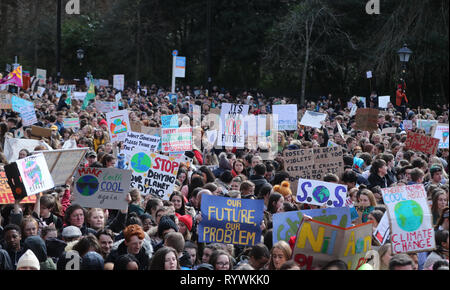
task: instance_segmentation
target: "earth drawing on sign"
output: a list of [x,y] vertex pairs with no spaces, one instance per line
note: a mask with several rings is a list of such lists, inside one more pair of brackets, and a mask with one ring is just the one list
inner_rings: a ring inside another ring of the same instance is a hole
[[421,226],[423,219],[423,212],[422,208],[419,203],[413,200],[405,200],[407,201],[402,201],[396,204],[394,210],[395,215],[397,223],[402,230],[410,232],[417,230]]
[[84,196],[91,196],[97,192],[98,190],[99,184],[98,179],[91,175],[86,175],[79,178],[76,183],[76,186],[79,193]]
[[151,167],[151,158],[146,154],[142,152],[134,155],[131,160],[131,166],[136,172],[140,173],[144,173],[148,171]]
[[312,194],[315,200],[320,203],[325,203],[330,197],[330,193],[328,189],[324,186],[318,186],[315,188],[314,189]]

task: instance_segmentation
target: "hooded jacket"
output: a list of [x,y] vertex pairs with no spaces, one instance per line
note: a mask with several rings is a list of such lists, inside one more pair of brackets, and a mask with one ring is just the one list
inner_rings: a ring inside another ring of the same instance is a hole
[[8,252],[2,249],[0,249],[0,271],[7,270],[14,270],[14,268],[10,258]]
[[56,266],[52,259],[47,256],[47,248],[45,242],[41,237],[37,236],[30,236],[25,239],[23,248],[26,252],[29,248],[35,254],[38,259],[40,263],[40,270],[56,270]]

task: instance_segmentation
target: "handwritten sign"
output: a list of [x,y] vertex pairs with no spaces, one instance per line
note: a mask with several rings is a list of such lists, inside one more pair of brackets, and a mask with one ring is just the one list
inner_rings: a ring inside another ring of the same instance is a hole
[[122,141],[124,141],[127,135],[127,132],[131,130],[130,125],[128,114],[128,110],[123,110],[115,112],[110,112],[106,114],[107,122],[110,135],[110,138],[111,142]]
[[316,112],[310,111],[306,111],[301,120],[300,125],[316,128],[321,128],[322,126],[321,122],[326,120],[327,114],[323,113]]
[[342,207],[340,208],[330,208],[295,211],[277,213],[273,215],[273,234],[272,236],[273,244],[281,240],[288,242],[292,236],[296,236],[299,226],[304,214],[309,216],[316,220],[327,223],[342,227],[351,227],[351,218],[350,209],[347,207]]
[[128,208],[128,203],[126,200],[126,196],[130,189],[131,177],[131,170],[124,170],[113,168],[86,168],[82,167],[77,170],[74,180],[74,197],[76,203],[89,208],[95,208],[118,209],[123,210]]
[[244,117],[241,115],[225,115],[225,126],[222,127],[221,133],[217,141],[224,146],[234,147],[239,148],[244,148],[245,141],[244,124]]
[[410,131],[408,131],[407,134],[407,138],[405,142],[405,147],[406,149],[415,150],[428,154],[430,154],[435,155],[438,149],[439,143],[439,139],[424,135]]
[[358,108],[355,117],[355,129],[359,130],[373,132],[371,131],[376,131],[378,128],[378,117],[379,111],[378,109],[368,108]]
[[413,124],[412,120],[403,120],[402,122],[404,130],[406,131],[414,129],[413,128]]
[[80,122],[79,118],[64,118],[64,128],[80,128]]
[[118,103],[116,102],[110,102],[100,101],[96,101],[95,104],[97,111],[105,113],[117,111],[118,109]]
[[263,200],[237,199],[223,197],[210,195],[203,195],[201,205],[202,220],[198,226],[199,237],[198,242],[232,244],[244,246],[252,246],[258,244],[261,239],[261,230],[260,226],[263,219],[264,205]]
[[435,242],[434,231],[432,223],[432,216],[427,201],[427,195],[425,190],[423,184],[414,184],[414,185],[391,187],[382,189],[383,200],[386,206],[391,226],[391,234],[392,254],[428,251],[435,249]]
[[333,183],[314,180],[302,179],[298,179],[298,185],[296,198],[297,202],[311,204],[320,206],[335,207],[341,207],[345,206],[345,202],[347,194],[347,186],[339,184]]
[[386,109],[388,106],[389,101],[390,103],[390,96],[379,96],[378,99],[378,107],[381,108]]
[[142,133],[128,132],[124,142],[124,147],[123,152],[127,155],[131,154],[134,151],[154,152],[157,151],[158,146],[160,141],[160,137],[144,134]]
[[162,141],[162,152],[177,152],[192,151],[192,127],[181,127],[179,128],[161,128],[162,138],[161,143]]
[[[14,204],[15,200],[10,187],[8,184],[8,181],[5,172],[0,172],[0,204]],[[36,201],[37,195],[34,195],[26,197],[20,201],[21,204],[31,203],[35,203]]]
[[298,114],[297,105],[295,104],[291,104],[287,105],[273,105],[272,108],[272,113],[278,117],[278,130],[297,130]]
[[34,105],[30,105],[32,106],[22,107],[20,114],[21,119],[22,117],[22,125],[25,126],[30,126],[38,122],[38,121],[35,110]]
[[449,126],[448,124],[444,124],[438,123],[440,124],[435,125],[432,130],[431,135],[432,136],[435,138],[439,139],[439,148],[442,149],[446,148],[447,150],[449,147]]
[[396,127],[387,127],[389,128],[384,128],[381,133],[383,135],[391,134],[395,134],[397,129]]
[[12,109],[12,105],[11,101],[12,95],[6,92],[0,92],[0,109]]
[[178,128],[179,126],[179,122],[178,115],[163,115],[165,116],[161,116],[162,128]]
[[311,270],[317,268],[321,268],[330,261],[339,259],[345,262],[350,270],[358,269],[365,261],[364,257],[367,251],[371,250],[372,236],[372,222],[361,224],[357,226],[346,228],[340,227],[314,220],[308,221],[303,220],[298,230],[293,252],[293,260],[299,265],[301,269]]
[[425,133],[426,135],[431,134],[432,127],[438,124],[438,121],[436,120],[430,120],[418,119],[417,118],[416,123],[417,128],[425,130]]
[[297,193],[298,182],[299,178],[306,179],[322,180],[326,173],[332,173],[340,176],[343,172],[343,154],[342,149],[339,145],[338,147],[325,147],[309,149],[289,150],[283,151],[283,158],[285,165],[285,170],[289,173],[290,177],[291,189],[294,195]]
[[132,174],[131,187],[139,189],[142,195],[152,194],[162,199],[168,200],[173,191],[180,163],[178,159],[155,153],[151,153],[135,151],[132,154],[128,155],[126,159],[130,169],[132,170]]
[[125,75],[121,74],[122,75],[113,75],[113,88],[115,88],[117,90],[122,91],[124,90],[125,80]]

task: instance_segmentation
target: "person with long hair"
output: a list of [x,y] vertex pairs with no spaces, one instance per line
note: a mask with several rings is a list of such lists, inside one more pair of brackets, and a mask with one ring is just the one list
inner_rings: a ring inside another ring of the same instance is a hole
[[186,209],[185,205],[186,203],[185,198],[181,192],[177,191],[172,191],[174,192],[170,195],[169,200],[170,201],[174,204],[175,210],[175,212],[179,214],[180,215],[185,215],[186,213]]
[[162,248],[158,249],[152,258],[149,270],[179,270],[181,269],[180,264],[178,257],[178,255],[175,249],[171,247],[163,246]]
[[432,203],[431,210],[433,218],[433,225],[437,225],[436,224],[439,218],[442,214],[444,209],[449,206],[448,197],[448,193],[441,189],[437,189],[434,193],[432,197]]
[[281,266],[287,261],[290,260],[292,254],[292,250],[288,243],[282,240],[274,244],[270,252],[270,256],[268,264],[268,270],[280,270]]
[[233,177],[235,177],[242,174],[248,177],[247,171],[245,167],[245,162],[241,159],[236,159],[233,163],[232,169],[231,174],[232,172]]

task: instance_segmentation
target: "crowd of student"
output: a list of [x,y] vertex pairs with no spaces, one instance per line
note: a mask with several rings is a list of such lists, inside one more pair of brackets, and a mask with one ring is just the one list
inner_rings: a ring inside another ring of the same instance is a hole
[[[329,140],[342,147],[345,170],[342,176],[327,174],[323,181],[345,184],[360,216],[351,223],[357,224],[371,220],[375,229],[386,211],[381,194],[381,188],[420,183],[425,185],[435,229],[436,249],[430,252],[392,255],[389,242],[380,247],[374,243],[372,248],[377,250],[380,262],[368,267],[374,269],[448,269],[449,225],[448,149],[440,149],[436,157],[403,148],[407,133],[401,121],[413,120],[413,131],[422,132],[415,125],[416,119],[431,119],[448,124],[448,107],[439,105],[433,110],[426,108],[405,108],[399,112],[391,103],[387,110],[381,111],[378,120],[379,131],[370,132],[355,130],[355,119],[345,101],[329,95],[298,105],[300,119],[306,110],[326,112],[328,116],[321,129],[299,126],[297,131],[278,131],[278,156],[264,161],[259,150],[228,148],[216,149],[195,147],[184,154],[193,159],[192,165],[183,163],[179,169],[175,189],[167,201],[151,195],[142,196],[138,189],[131,189],[127,197],[129,205],[127,210],[114,210],[80,207],[73,198],[73,178],[68,179],[65,186],[39,194],[35,204],[20,204],[18,200],[13,204],[1,205],[0,250],[0,270],[67,270],[71,269],[100,270],[173,270],[181,269],[204,270],[258,270],[301,269],[291,258],[293,245],[283,241],[272,244],[273,215],[282,212],[318,208],[312,205],[297,203],[282,158],[282,151],[327,146]],[[34,101],[39,126],[53,129],[51,138],[41,138],[54,149],[58,149],[68,142],[75,142],[76,147],[90,147],[81,167],[122,167],[117,154],[122,144],[110,143],[105,113],[97,112],[93,103],[82,111],[82,103],[74,100],[68,105],[66,93],[57,98],[57,86],[49,83],[43,97],[37,98],[29,91],[20,91],[19,97]],[[208,95],[200,88],[180,87],[176,104],[171,103],[167,91],[154,85],[139,90],[127,89],[120,94],[119,109],[129,109],[129,120],[150,127],[161,127],[161,115],[178,114],[191,117],[188,104],[201,105],[203,117],[222,103],[240,103],[250,105],[249,114],[271,114],[271,105],[291,103],[287,98],[267,97],[259,93],[242,92],[235,95],[216,88]],[[263,199],[265,204],[261,243],[248,247],[217,243],[207,244],[198,242],[198,225],[201,219],[200,210],[201,199],[205,194],[247,199]],[[13,138],[18,130],[23,130],[24,138],[30,138],[31,129],[22,127],[20,115],[10,110],[2,110],[0,128],[0,148],[7,138]],[[115,101],[116,90],[102,87],[97,89],[96,100]],[[80,129],[76,131],[64,127],[63,118],[80,118]],[[336,259],[321,269],[347,269],[345,262]],[[395,126],[396,134],[381,135],[381,129]],[[376,107],[375,94],[371,94],[367,106]],[[21,150],[18,159],[32,154],[27,150]],[[201,132],[208,130],[209,123],[203,120]],[[2,152],[0,156],[3,165],[9,163]],[[338,132],[337,121],[343,129],[344,137]],[[357,98],[351,100],[361,106]]]

